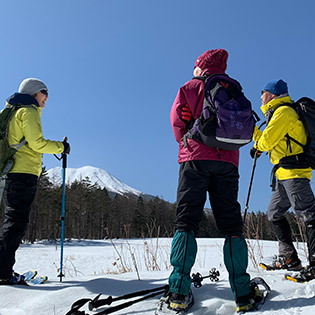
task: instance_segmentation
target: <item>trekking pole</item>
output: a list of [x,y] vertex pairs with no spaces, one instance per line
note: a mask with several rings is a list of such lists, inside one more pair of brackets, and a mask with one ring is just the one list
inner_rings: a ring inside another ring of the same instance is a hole
[[[72,304],[71,309],[66,315],[88,315],[84,311],[80,311],[81,307],[88,303],[88,307],[90,311],[92,311],[102,306],[106,305],[110,305],[114,302],[144,295],[143,297],[108,308],[107,309],[95,314],[109,314],[128,307],[134,304],[166,292],[169,290],[169,285],[164,285],[159,287],[137,291],[120,296],[116,297],[109,296],[104,299],[100,299],[101,295],[102,294],[98,294],[94,299],[85,298],[78,300]],[[219,281],[219,277],[220,275],[219,271],[214,268],[212,268],[207,276],[202,276],[200,273],[192,274],[192,282],[196,288],[200,288],[202,286],[201,282],[206,278],[210,278],[211,281],[215,282]]]
[[[64,277],[64,274],[62,273],[63,267],[63,255],[64,235],[64,226],[65,206],[65,185],[67,162],[67,155],[66,153],[62,153],[60,159],[59,157],[55,155],[55,156],[58,160],[62,160],[62,172],[63,176],[62,189],[62,204],[61,223],[61,244],[60,263],[60,272],[58,276],[59,278],[60,276],[60,282],[62,282],[62,277]],[[64,141],[67,142],[67,137],[64,137]]]
[[[251,175],[249,187],[246,203],[243,218],[243,224],[245,224],[246,216],[248,208],[250,195],[251,191],[254,174],[256,166],[256,162],[259,156],[256,150],[254,157],[253,165]],[[266,121],[263,121],[258,127],[258,129],[261,129],[262,126],[266,124]],[[259,117],[257,115],[258,119],[256,122],[260,121]]]
[[110,305],[114,302],[120,300],[127,299],[147,294],[158,291],[163,291],[168,289],[169,288],[168,284],[163,286],[155,288],[139,291],[123,295],[118,297],[114,297],[110,296],[104,299],[99,299],[99,298],[101,294],[100,294],[90,301],[88,306],[89,310],[92,310],[101,306],[106,305]]
[[128,307],[134,304],[151,298],[157,295],[161,294],[165,292],[165,290],[161,290],[148,295],[147,295],[138,299],[134,300],[111,307],[97,313],[95,314],[102,315],[109,314],[120,310]]
[[102,294],[98,294],[93,300],[88,298],[84,298],[77,301],[71,306],[71,310],[65,315],[72,315],[87,314],[83,311],[78,310],[87,303],[89,303],[88,306],[89,310],[91,311],[105,305],[111,305],[113,302],[143,295],[146,295],[138,299],[123,303],[113,307],[111,307],[105,310],[106,313],[101,312],[100,314],[108,314],[130,306],[136,303],[163,293],[170,287],[167,285],[163,285],[165,286],[158,287],[151,289],[144,290],[131,293],[116,297],[109,296],[105,299],[99,299]]
[[[101,306],[108,305],[116,301],[135,297],[148,294],[156,291],[167,290],[169,289],[169,285],[163,285],[165,286],[157,287],[152,289],[148,289],[127,294],[118,297],[114,297],[110,296],[104,299],[99,299],[101,295],[101,294],[97,295],[94,299],[89,301],[89,305],[88,306],[90,311]],[[191,279],[192,277],[192,282],[196,288],[198,288],[202,286],[201,282],[206,278],[210,278],[211,281],[216,282],[219,280],[220,272],[214,268],[213,268],[209,271],[209,275],[206,276],[202,276],[199,272],[195,274],[192,274]],[[76,302],[80,304],[80,300]],[[85,302],[85,299],[83,299],[82,302]]]
[[[120,304],[116,306],[111,307],[97,313],[94,315],[102,315],[109,314],[128,307],[134,304],[145,300],[155,296],[164,292],[169,289],[168,285],[166,285],[163,291],[163,287],[159,288],[155,288],[161,290],[159,291],[135,300]],[[215,281],[215,282],[219,280],[218,276],[220,275],[219,271],[218,271],[214,268],[209,271],[209,275],[205,276],[201,276],[201,274],[200,273],[194,274],[192,276],[192,282],[196,288],[202,287],[201,282],[203,279],[210,278],[211,281]]]
[[257,152],[255,152],[253,164],[251,175],[249,186],[249,188],[246,203],[244,213],[243,219],[243,223],[245,224],[246,216],[248,208],[250,195],[253,181],[254,174],[256,166],[256,163],[258,156]]

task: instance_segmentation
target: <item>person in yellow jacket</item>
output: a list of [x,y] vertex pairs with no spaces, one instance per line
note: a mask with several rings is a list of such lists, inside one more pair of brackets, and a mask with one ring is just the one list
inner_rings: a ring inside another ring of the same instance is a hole
[[21,280],[13,274],[13,266],[15,262],[15,253],[18,247],[27,227],[31,205],[34,199],[37,188],[37,181],[42,169],[42,153],[49,153],[54,154],[65,153],[69,154],[70,150],[69,144],[65,142],[47,140],[43,138],[41,122],[41,111],[45,107],[48,96],[48,90],[46,85],[40,80],[33,78],[28,78],[23,80],[19,87],[19,92],[14,94],[8,98],[6,106],[17,104],[23,104],[23,107],[18,109],[14,114],[9,124],[8,135],[8,139],[9,145],[19,144],[22,138],[27,141],[15,154],[15,162],[12,168],[7,175],[6,184],[6,206],[3,225],[0,231],[0,285],[5,285],[18,284]]
[[293,102],[288,93],[287,83],[280,79],[269,81],[264,87],[261,96],[262,103],[261,110],[266,117],[267,125],[263,132],[256,127],[253,138],[255,142],[254,146],[250,151],[251,158],[254,158],[256,153],[258,158],[263,152],[267,151],[271,162],[274,166],[273,171],[273,190],[267,213],[270,222],[279,244],[279,255],[274,263],[274,267],[278,269],[298,270],[302,270],[302,265],[292,241],[291,230],[288,222],[285,216],[286,212],[292,207],[299,218],[306,223],[308,240],[309,258],[310,266],[306,269],[309,274],[308,278],[315,278],[315,199],[310,184],[312,172],[304,155],[302,146],[289,139],[289,136],[304,145],[307,141],[306,131],[296,111],[290,106]]

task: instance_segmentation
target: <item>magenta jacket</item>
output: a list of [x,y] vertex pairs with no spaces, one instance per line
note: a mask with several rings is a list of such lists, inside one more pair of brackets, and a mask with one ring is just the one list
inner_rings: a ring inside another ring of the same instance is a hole
[[187,103],[191,111],[193,118],[196,119],[200,116],[203,106],[204,92],[204,82],[197,79],[193,79],[184,84],[180,89],[173,104],[170,115],[171,123],[176,140],[179,144],[179,149],[178,162],[182,163],[186,161],[197,160],[218,160],[231,163],[238,167],[239,161],[239,150],[232,151],[214,148],[211,148],[203,144],[191,139],[187,139],[188,144],[185,148],[182,139],[187,130],[186,122],[181,119],[182,115],[182,109]]

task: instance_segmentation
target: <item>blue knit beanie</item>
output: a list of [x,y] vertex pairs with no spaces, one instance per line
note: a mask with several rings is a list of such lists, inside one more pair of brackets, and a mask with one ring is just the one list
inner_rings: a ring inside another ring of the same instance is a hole
[[264,86],[263,90],[271,93],[277,96],[288,93],[288,87],[286,82],[281,79],[278,79],[270,81]]

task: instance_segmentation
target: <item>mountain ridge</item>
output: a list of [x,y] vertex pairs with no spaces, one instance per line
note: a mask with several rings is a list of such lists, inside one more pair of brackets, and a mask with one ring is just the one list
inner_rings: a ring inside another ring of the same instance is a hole
[[[141,196],[147,199],[147,198],[151,199],[155,197],[154,196],[147,194],[136,189],[124,183],[120,180],[105,170],[96,167],[90,166],[85,166],[78,168],[66,168],[66,184],[71,185],[75,181],[80,181],[84,179],[88,178],[92,185],[97,183],[101,188],[105,188],[113,198],[116,194],[121,195],[130,195]],[[62,183],[62,167],[56,167],[51,169],[47,170],[47,174],[51,182],[55,185],[60,186]]]

